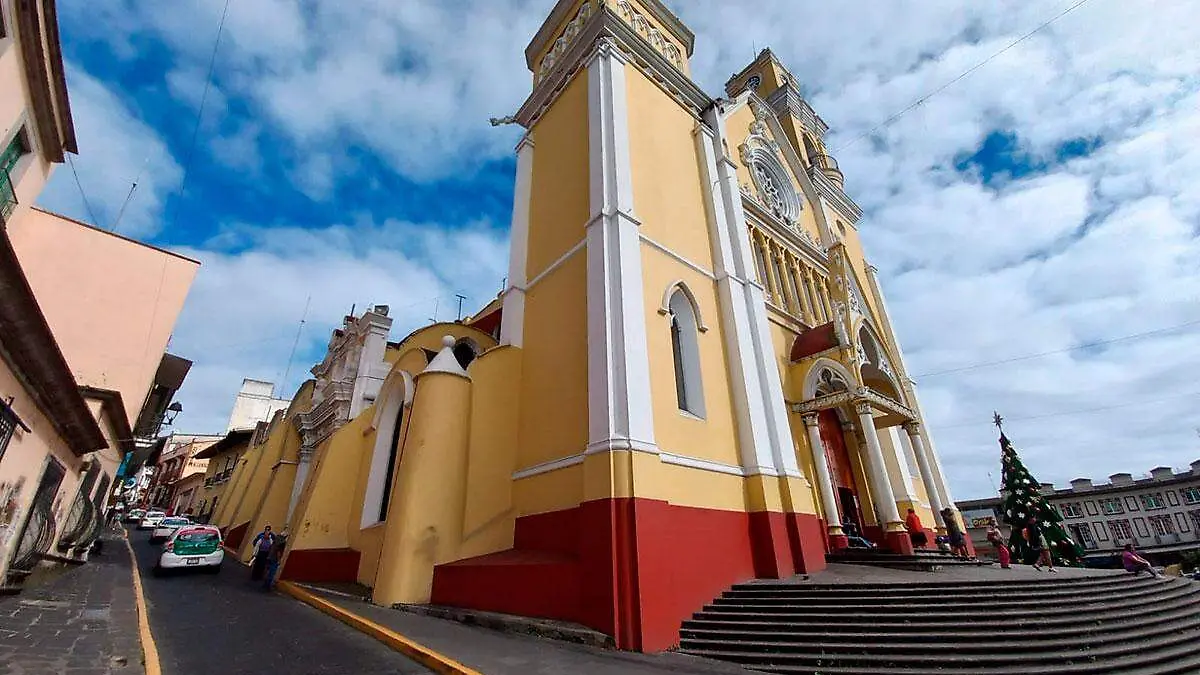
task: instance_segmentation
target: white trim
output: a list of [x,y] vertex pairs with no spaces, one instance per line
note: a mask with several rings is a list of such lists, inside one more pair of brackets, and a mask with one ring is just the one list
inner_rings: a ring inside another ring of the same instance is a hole
[[664,451],[659,453],[660,460],[665,464],[681,466],[713,472],[746,477],[746,470],[742,467],[714,461],[671,453]]
[[643,233],[639,233],[640,239],[652,248],[693,270],[694,271],[712,280],[716,280],[716,276],[713,272],[690,260],[662,244],[649,237]]
[[521,347],[523,342],[524,312],[531,197],[534,143],[527,133],[516,147],[517,165],[511,224],[508,283],[511,288],[505,293],[501,323],[501,344]]
[[626,94],[626,60],[611,39],[601,39],[588,66],[590,178],[590,215],[586,237],[587,256],[588,378],[589,447],[655,447],[643,282],[638,221],[634,211]]
[[585,452],[558,459],[540,463],[524,469],[517,471],[512,474],[512,480],[518,480],[559,470],[580,464],[585,460]]
[[657,311],[661,316],[668,316],[670,313],[670,302],[676,291],[682,292],[690,305],[694,316],[696,329],[701,333],[705,333],[709,330],[707,325],[704,321],[697,302],[694,295],[689,287],[683,279],[677,279],[668,285],[664,293],[660,307]]
[[587,243],[587,238],[580,240],[561,256],[547,267],[521,288],[510,286],[509,291],[518,290],[523,293],[529,291],[546,277],[566,263],[570,258],[584,249]]

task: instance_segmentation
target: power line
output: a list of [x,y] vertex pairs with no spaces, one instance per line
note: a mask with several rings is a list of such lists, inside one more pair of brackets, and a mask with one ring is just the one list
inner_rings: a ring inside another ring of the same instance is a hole
[[93,223],[96,227],[101,227],[100,222],[96,216],[86,195],[75,167],[71,153],[64,153],[73,174],[75,183],[80,194],[86,210]]
[[172,213],[168,223],[173,225],[179,209],[179,203],[182,199],[186,187],[189,170],[193,160],[204,110],[212,82],[216,58],[230,4],[230,0],[225,1],[211,55],[204,87],[188,152],[185,158],[180,183]]
[[974,364],[917,375],[913,379],[927,378],[968,371],[993,366],[1007,364],[1039,358],[1047,356],[1112,344],[1170,332],[1181,329],[1200,325],[1200,320],[1196,320],[1185,323],[1144,332],[1091,342],[1082,343],[1070,347]]
[[889,117],[869,130],[837,148],[831,154],[836,154],[854,145],[897,120],[901,117],[970,75],[998,57],[1086,3],[1089,0],[1078,0],[1074,4],[1032,30],[1013,41],[943,85],[914,101],[903,109]]
[[279,386],[281,392],[285,392],[285,389],[294,357],[307,317],[311,302],[311,295],[309,295],[306,300],[305,308],[301,318],[289,356],[288,362]]
[[[1091,408],[1019,417],[1006,417],[1005,422],[1020,421],[1027,421],[1106,411],[1147,404],[1161,402],[1194,396],[1200,396],[1200,391],[1195,391],[1153,399],[1141,399],[1125,403]],[[948,425],[931,425],[941,430],[979,425],[983,422],[967,422]]]

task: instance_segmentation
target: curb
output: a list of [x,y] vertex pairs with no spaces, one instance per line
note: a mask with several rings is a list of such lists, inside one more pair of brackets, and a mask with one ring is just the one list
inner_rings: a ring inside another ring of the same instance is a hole
[[122,537],[130,557],[135,598],[138,615],[139,638],[143,654],[143,666],[146,675],[161,675],[161,667],[158,652],[150,628],[147,608],[136,555],[129,540],[127,532],[123,532]]
[[307,591],[288,581],[280,581],[275,585],[278,590],[331,616],[359,631],[382,642],[386,645],[438,673],[445,675],[482,675],[481,673],[450,658],[412,641],[386,627],[344,609]]

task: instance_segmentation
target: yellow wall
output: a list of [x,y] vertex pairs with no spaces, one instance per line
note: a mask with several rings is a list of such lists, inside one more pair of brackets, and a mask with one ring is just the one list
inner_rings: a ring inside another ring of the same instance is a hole
[[584,72],[575,76],[553,105],[530,131],[535,144],[531,184],[530,219],[526,278],[531,280],[584,238],[584,228],[589,216],[589,180],[588,79]]
[[365,443],[366,439],[374,440],[374,434],[364,435],[374,417],[373,405],[338,430],[326,441],[315,455],[309,474],[308,484],[301,496],[289,525],[291,530],[291,549],[311,549],[344,548],[350,545],[350,529],[359,530],[360,520],[354,517],[356,512],[361,518],[363,493],[355,491],[363,458],[370,456],[373,444]]
[[586,447],[588,435],[587,383],[588,379],[587,350],[586,258],[582,251],[530,290],[526,296],[524,351],[520,389],[521,407],[517,464],[522,469],[544,462],[582,452]]
[[514,527],[513,492],[511,476],[516,467],[522,351],[514,347],[501,347],[485,354],[471,365],[472,389],[469,450],[462,545],[458,557],[469,557],[512,548]]

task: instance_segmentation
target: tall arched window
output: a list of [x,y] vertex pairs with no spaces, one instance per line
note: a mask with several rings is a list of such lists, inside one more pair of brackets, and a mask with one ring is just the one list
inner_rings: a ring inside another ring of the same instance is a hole
[[683,288],[679,288],[674,291],[669,302],[670,332],[678,408],[698,417],[704,417],[703,389],[701,380],[698,335],[699,322],[691,299]]
[[400,441],[404,418],[405,407],[402,403],[397,409],[390,441],[386,469],[383,479],[383,488],[378,516],[378,521],[385,521],[387,516]]
[[411,404],[413,387],[412,376],[405,371],[398,370],[392,372],[385,381],[376,400],[372,425],[376,433],[361,517],[361,527],[366,528],[385,520],[389,506],[395,472],[399,464],[406,407]]

